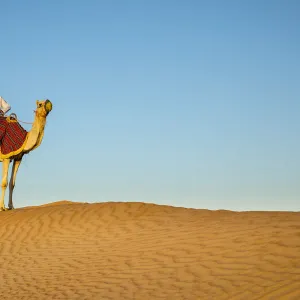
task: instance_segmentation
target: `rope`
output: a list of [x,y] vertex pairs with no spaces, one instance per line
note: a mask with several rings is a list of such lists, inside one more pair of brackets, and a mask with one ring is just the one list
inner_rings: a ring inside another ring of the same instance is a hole
[[33,124],[33,122],[25,122],[18,119],[17,120],[18,122],[26,124]]
[[19,122],[26,124],[33,124],[33,122],[28,122],[22,121],[18,119],[16,114],[14,113],[13,113],[9,116],[11,117],[12,115],[13,119],[14,117],[16,121]]

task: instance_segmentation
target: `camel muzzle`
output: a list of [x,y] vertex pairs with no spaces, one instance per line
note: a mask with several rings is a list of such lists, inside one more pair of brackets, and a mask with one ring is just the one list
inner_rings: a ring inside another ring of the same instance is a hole
[[48,114],[52,109],[52,104],[50,100],[46,100],[45,103],[45,109]]

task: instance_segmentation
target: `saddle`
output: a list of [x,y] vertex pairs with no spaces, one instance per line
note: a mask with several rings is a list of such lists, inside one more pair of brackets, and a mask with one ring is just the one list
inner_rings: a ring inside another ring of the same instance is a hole
[[28,132],[19,124],[17,116],[15,113],[11,113],[9,116],[5,116],[1,110],[0,112],[0,152],[1,150],[0,158],[7,158],[19,154],[22,150],[27,139]]
[[9,118],[9,120],[13,121],[17,121],[18,119],[16,114],[15,113],[11,113],[8,118]]
[[[17,115],[15,113],[11,113],[8,117],[10,120],[17,120]],[[4,117],[4,113],[0,108],[0,116]]]

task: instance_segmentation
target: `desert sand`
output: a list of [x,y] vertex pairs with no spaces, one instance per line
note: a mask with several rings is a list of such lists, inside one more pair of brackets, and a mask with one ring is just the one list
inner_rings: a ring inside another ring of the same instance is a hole
[[142,203],[117,203],[113,202],[90,204],[64,201],[43,206],[22,208],[0,213],[0,258],[0,299],[179,299],[300,299],[300,213],[286,212],[250,212],[214,211],[182,208]]

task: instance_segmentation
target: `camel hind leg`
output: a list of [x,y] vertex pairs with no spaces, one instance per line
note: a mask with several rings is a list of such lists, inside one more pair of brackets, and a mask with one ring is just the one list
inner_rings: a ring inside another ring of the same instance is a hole
[[0,203],[0,211],[6,210],[5,207],[4,201],[5,197],[5,192],[7,187],[8,177],[8,172],[10,163],[10,159],[3,159],[2,164],[2,181],[1,183],[2,191]]
[[19,167],[21,163],[21,159],[17,160],[14,160],[12,168],[11,176],[9,186],[9,198],[8,209],[14,209],[13,202],[13,192],[15,185],[16,177]]

